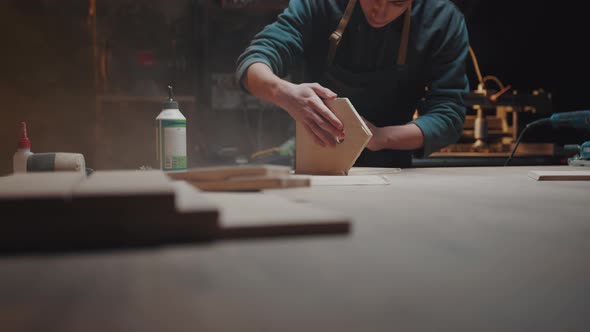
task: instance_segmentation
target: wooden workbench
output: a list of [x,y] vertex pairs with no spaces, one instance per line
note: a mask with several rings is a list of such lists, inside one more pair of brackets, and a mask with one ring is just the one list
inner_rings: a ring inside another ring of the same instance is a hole
[[0,257],[0,320],[3,331],[398,331],[590,331],[590,182],[539,182],[527,177],[528,170],[557,170],[563,167],[501,167],[495,168],[438,168],[405,169],[401,173],[389,175],[390,186],[320,187],[293,189],[272,192],[296,200],[307,201],[346,213],[355,218],[351,235],[341,236],[217,242],[212,244],[96,253],[38,256]]

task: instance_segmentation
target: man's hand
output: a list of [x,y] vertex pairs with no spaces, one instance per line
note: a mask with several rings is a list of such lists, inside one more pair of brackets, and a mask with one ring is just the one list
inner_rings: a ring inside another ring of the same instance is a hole
[[344,139],[344,133],[343,124],[325,104],[322,99],[332,99],[338,97],[335,93],[317,83],[306,83],[297,85],[280,78],[273,73],[269,66],[263,63],[254,63],[248,69],[247,74],[243,82],[244,86],[254,95],[264,100],[272,103],[284,109],[297,121],[301,123],[312,136],[317,144],[324,146],[336,146],[337,139]]
[[366,148],[372,151],[378,151],[386,148],[387,144],[387,133],[385,128],[381,128],[377,127],[363,117],[361,117],[365,123],[369,128],[373,135]]
[[327,146],[332,147],[337,144],[336,138],[343,139],[345,135],[343,124],[324,103],[321,99],[333,99],[337,97],[335,93],[317,83],[304,83],[298,85],[286,82],[278,89],[278,93],[275,98],[277,105],[285,110],[297,121],[301,123],[312,136],[317,144],[325,147]]

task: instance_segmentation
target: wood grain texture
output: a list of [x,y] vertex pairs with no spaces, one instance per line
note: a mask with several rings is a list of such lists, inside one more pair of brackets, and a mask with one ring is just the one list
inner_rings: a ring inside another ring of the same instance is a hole
[[357,159],[372,137],[372,133],[347,98],[337,98],[332,100],[325,100],[326,105],[338,118],[343,123],[346,136],[343,141],[337,144],[336,147],[322,147],[315,143],[312,137],[298,121],[296,124],[296,160],[295,173],[300,174],[327,175],[347,175]]

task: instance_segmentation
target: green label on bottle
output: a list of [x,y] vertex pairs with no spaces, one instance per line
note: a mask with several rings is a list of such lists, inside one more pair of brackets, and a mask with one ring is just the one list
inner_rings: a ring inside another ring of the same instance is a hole
[[162,150],[163,164],[163,169],[168,171],[171,170],[182,170],[187,168],[186,130],[186,120],[162,120],[161,125],[160,137]]
[[186,127],[186,120],[162,120],[162,127]]

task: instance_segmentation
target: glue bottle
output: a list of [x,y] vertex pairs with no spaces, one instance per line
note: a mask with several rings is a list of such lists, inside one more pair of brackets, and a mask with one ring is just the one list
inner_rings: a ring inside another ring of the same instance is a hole
[[27,169],[27,158],[33,154],[30,149],[31,149],[31,143],[27,136],[26,122],[21,122],[20,133],[16,151],[13,157],[13,173],[25,173]]
[[173,99],[173,90],[171,86],[168,86],[169,98],[164,102],[162,110],[156,119],[156,143],[157,152],[156,156],[159,164],[159,168],[165,171],[171,171],[186,170],[187,166],[186,131],[186,119],[180,111],[178,102]]

